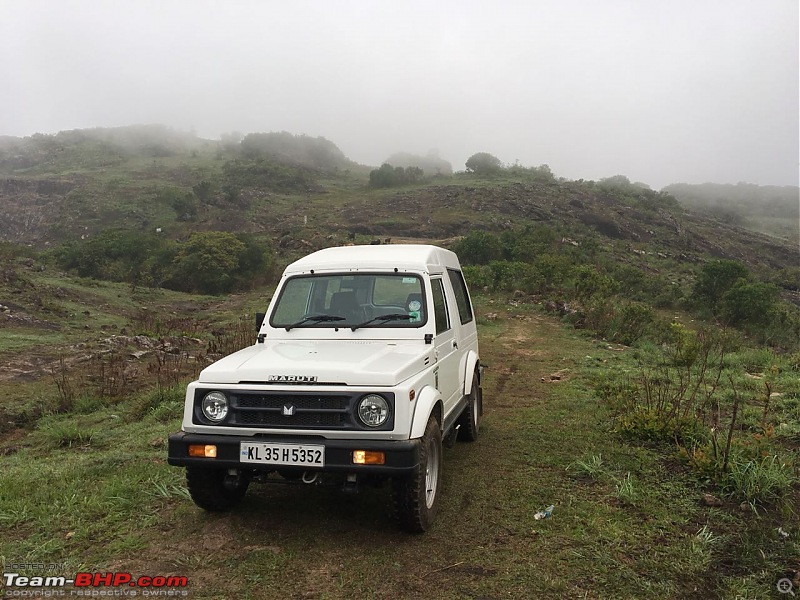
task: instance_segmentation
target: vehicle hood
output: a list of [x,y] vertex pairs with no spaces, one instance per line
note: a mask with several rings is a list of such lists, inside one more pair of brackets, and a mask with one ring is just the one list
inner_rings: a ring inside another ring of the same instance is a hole
[[247,347],[216,362],[202,371],[199,378],[201,383],[228,384],[251,383],[273,383],[278,385],[311,383],[308,378],[316,378],[312,383],[321,384],[327,383],[360,386],[394,386],[435,362],[432,346],[420,341],[311,341],[307,340],[287,341],[273,340]]

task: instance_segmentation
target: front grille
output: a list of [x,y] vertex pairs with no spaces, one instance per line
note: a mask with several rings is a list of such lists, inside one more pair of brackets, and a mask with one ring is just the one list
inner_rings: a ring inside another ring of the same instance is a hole
[[[392,407],[392,411],[387,423],[376,429],[368,428],[361,423],[355,413],[356,403],[364,396],[364,392],[323,392],[319,394],[304,392],[278,391],[274,392],[251,391],[226,392],[229,402],[229,415],[222,424],[231,427],[252,427],[282,429],[370,430],[386,431],[394,428],[394,394],[383,394]],[[203,415],[200,405],[203,397],[210,390],[197,390],[195,396],[194,422],[198,424],[210,424]]]
[[237,416],[237,423],[244,425],[251,425],[273,427],[285,427],[289,428],[310,427],[341,428],[348,422],[344,414],[338,413],[297,413],[293,416],[285,416],[278,412],[261,412],[257,413],[251,412],[244,412]]
[[[351,424],[349,411],[353,396],[349,394],[327,394],[323,395],[300,393],[239,393],[230,395],[232,414],[230,418],[230,424],[245,426],[256,426],[272,428],[309,428],[346,429]],[[286,414],[287,409],[292,414]]]
[[231,396],[233,402],[238,403],[238,407],[243,408],[268,409],[282,409],[285,404],[293,404],[297,409],[312,410],[347,410],[349,402],[349,396],[320,396],[312,395],[254,394]]

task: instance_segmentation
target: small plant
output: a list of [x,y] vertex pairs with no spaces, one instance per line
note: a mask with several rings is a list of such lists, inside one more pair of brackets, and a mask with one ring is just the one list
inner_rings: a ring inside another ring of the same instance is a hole
[[51,376],[57,389],[58,404],[56,408],[56,412],[61,413],[69,412],[74,407],[76,396],[75,387],[72,377],[69,375],[64,356],[60,354],[58,366],[52,370]]
[[638,499],[639,495],[635,481],[629,471],[625,476],[619,479],[616,479],[615,493],[618,499],[625,504],[633,506],[635,505]]
[[148,483],[152,486],[148,493],[154,497],[169,498],[175,497],[185,499],[192,499],[187,488],[175,484],[150,480]]
[[131,401],[131,409],[128,418],[132,420],[140,420],[149,414],[157,420],[164,422],[180,416],[182,411],[184,396],[184,388],[178,384],[170,387],[157,386],[156,388],[143,392]]
[[148,364],[147,369],[148,373],[156,376],[156,382],[159,388],[172,388],[181,384],[188,373],[189,360],[188,353],[181,351],[175,353],[163,348],[158,348],[154,354],[153,360]]
[[183,411],[183,402],[165,402],[150,410],[149,416],[158,421],[163,422],[168,422],[180,418]]
[[72,421],[52,421],[41,427],[42,432],[47,440],[55,447],[70,448],[77,446],[82,447],[89,446],[92,442],[95,435],[95,431],[82,429],[78,424]]
[[722,536],[714,535],[707,525],[705,525],[694,535],[694,542],[705,548],[716,546],[723,540]]
[[90,368],[92,375],[88,376],[93,382],[98,396],[102,398],[118,398],[125,395],[129,390],[130,377],[127,359],[119,352],[115,351],[108,354],[95,354],[92,358]]
[[691,538],[690,543],[692,554],[699,557],[705,569],[711,560],[713,552],[724,540],[723,536],[715,535],[708,527],[708,525],[705,525]]
[[592,455],[585,459],[578,460],[570,464],[568,468],[574,471],[580,475],[588,477],[594,480],[599,480],[605,475],[606,471],[604,462],[600,454]]
[[743,460],[735,456],[730,463],[730,468],[723,483],[723,490],[727,495],[747,502],[755,511],[756,505],[762,505],[779,500],[790,491],[795,480],[790,465],[784,462],[776,455],[772,455],[759,459]]

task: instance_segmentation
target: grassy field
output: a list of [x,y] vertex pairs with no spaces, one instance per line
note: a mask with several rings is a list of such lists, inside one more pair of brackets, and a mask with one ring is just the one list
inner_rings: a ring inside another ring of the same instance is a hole
[[[80,571],[130,571],[135,575],[186,575],[192,598],[444,598],[778,598],[775,583],[800,568],[800,521],[791,500],[755,511],[735,500],[703,501],[708,488],[664,447],[627,443],[615,430],[611,410],[595,396],[590,380],[601,369],[635,367],[635,350],[578,334],[524,302],[478,297],[478,314],[498,313],[495,320],[480,319],[482,360],[489,365],[484,391],[486,413],[479,441],[445,450],[442,505],[434,528],[422,537],[400,533],[389,517],[389,489],[364,489],[356,496],[313,486],[252,486],[243,504],[229,515],[206,515],[188,499],[182,470],[166,465],[166,436],[179,428],[183,385],[200,366],[186,361],[176,370],[154,388],[143,384],[137,394],[99,397],[79,388],[71,405],[60,413],[54,409],[19,427],[6,427],[0,441],[0,555],[5,563],[66,563],[60,576]],[[200,300],[190,319],[227,319],[256,310],[264,293]],[[59,396],[54,376],[26,383],[7,377],[0,384],[6,408],[29,392],[50,399]],[[188,297],[159,291],[151,300],[166,315],[184,315]],[[35,349],[40,340],[0,331],[4,354]],[[130,330],[138,323],[131,315],[115,323]],[[537,520],[536,512],[554,505],[551,517]],[[109,286],[104,293],[110,298],[124,286]]]

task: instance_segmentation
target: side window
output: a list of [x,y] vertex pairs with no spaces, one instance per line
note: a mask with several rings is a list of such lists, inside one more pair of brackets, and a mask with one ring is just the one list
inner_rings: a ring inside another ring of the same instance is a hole
[[448,273],[453,289],[459,314],[461,325],[468,323],[473,320],[473,313],[463,276],[460,271],[448,269]]
[[434,314],[436,326],[436,333],[439,334],[450,329],[450,324],[448,310],[443,287],[443,283],[441,279],[432,279],[431,282],[434,307]]

